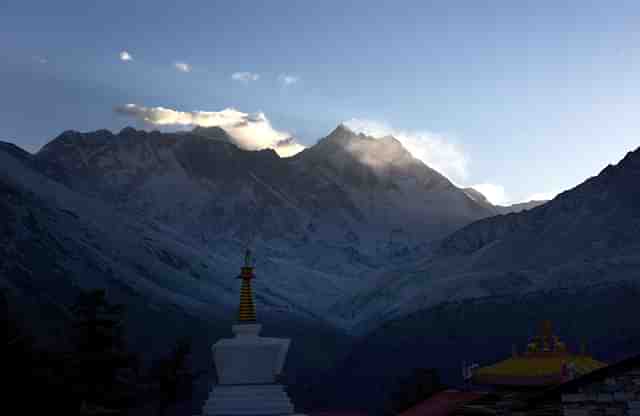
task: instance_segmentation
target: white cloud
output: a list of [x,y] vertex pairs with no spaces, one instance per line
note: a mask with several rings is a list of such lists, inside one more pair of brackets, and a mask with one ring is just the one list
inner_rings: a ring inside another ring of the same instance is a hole
[[509,198],[503,186],[497,184],[483,183],[481,184],[472,185],[471,187],[483,194],[492,204],[497,205],[505,205],[509,203]]
[[174,66],[178,71],[184,72],[186,73],[191,72],[192,68],[193,67],[189,64],[185,62],[176,62],[175,61]]
[[464,182],[467,177],[467,170],[469,159],[459,146],[444,135],[426,131],[409,131],[392,128],[389,124],[372,120],[360,119],[352,119],[343,123],[353,131],[376,137],[392,136],[399,140],[412,155],[456,183]]
[[132,61],[133,59],[132,55],[128,52],[128,51],[124,50],[120,52],[119,57],[121,61]]
[[215,112],[207,111],[195,111],[185,112],[162,107],[146,107],[133,104],[116,107],[115,111],[120,114],[132,117],[151,125],[160,126],[166,125],[183,126],[221,127],[228,133],[239,147],[249,150],[258,150],[272,147],[281,157],[288,157],[302,151],[305,147],[297,142],[290,134],[275,129],[267,118],[262,112],[249,114],[230,108]]
[[231,75],[231,79],[235,81],[243,82],[244,83],[248,83],[251,81],[257,81],[260,77],[260,75],[256,73],[248,72],[236,72]]
[[294,75],[288,74],[281,74],[278,78],[281,83],[285,86],[289,86],[294,84],[298,82],[300,79],[299,77]]

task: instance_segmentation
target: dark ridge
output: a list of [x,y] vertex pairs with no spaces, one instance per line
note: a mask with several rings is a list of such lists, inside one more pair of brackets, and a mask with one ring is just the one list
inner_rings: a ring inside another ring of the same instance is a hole
[[214,136],[226,136],[227,132],[222,128],[217,126],[209,127],[195,126],[191,131],[191,133],[207,137]]
[[25,160],[31,159],[32,154],[12,143],[8,142],[0,141],[0,150],[4,151],[18,158]]
[[128,126],[124,128],[118,133],[118,136],[129,136],[144,135],[148,134],[143,130],[138,130],[130,126]]

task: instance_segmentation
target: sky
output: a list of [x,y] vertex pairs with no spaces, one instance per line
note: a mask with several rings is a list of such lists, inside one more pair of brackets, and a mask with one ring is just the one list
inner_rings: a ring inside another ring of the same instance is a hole
[[89,131],[106,128],[116,131],[128,125],[150,129],[185,129],[194,123],[234,128],[250,147],[273,147],[286,157],[324,137],[341,122],[368,134],[395,134],[414,155],[462,186],[476,186],[494,202],[507,203],[552,196],[578,184],[639,146],[638,132],[640,128],[640,2],[596,1],[315,1],[111,1],[107,2],[6,0],[0,1],[0,140],[13,142],[32,152],[65,130]]

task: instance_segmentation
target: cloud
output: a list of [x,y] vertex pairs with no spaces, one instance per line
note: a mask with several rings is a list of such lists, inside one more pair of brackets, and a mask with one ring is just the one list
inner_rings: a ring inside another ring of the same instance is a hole
[[466,181],[469,159],[459,146],[443,135],[427,131],[410,131],[395,129],[386,123],[370,120],[354,118],[343,123],[353,131],[375,137],[392,136],[399,140],[412,155],[456,183],[460,183]]
[[133,59],[132,55],[128,52],[128,51],[124,50],[120,52],[119,57],[121,61],[132,61]]
[[185,62],[176,62],[175,61],[174,66],[178,71],[184,72],[186,73],[191,72],[192,68],[193,67],[189,64]]
[[257,81],[260,77],[260,75],[256,73],[248,72],[236,72],[231,75],[231,79],[235,81],[243,82],[244,83],[248,83],[251,81]]
[[296,76],[290,74],[281,74],[278,78],[281,83],[285,86],[289,86],[295,84],[301,79],[297,76]]
[[508,204],[510,200],[503,186],[497,184],[485,183],[473,185],[471,187],[483,194],[492,204],[497,205],[504,205]]
[[44,64],[48,63],[48,59],[44,57],[40,56],[34,56],[33,59],[36,62],[40,64]]
[[162,107],[146,107],[134,104],[127,104],[113,109],[116,113],[134,118],[154,126],[182,126],[221,127],[227,132],[239,147],[249,150],[259,150],[267,148],[273,149],[282,157],[288,157],[302,151],[305,147],[297,142],[290,134],[275,129],[263,112],[249,114],[230,108],[215,112],[207,111],[195,111],[185,112]]

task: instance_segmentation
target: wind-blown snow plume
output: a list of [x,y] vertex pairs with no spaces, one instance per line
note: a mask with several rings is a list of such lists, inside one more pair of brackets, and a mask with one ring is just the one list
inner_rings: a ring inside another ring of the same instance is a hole
[[504,205],[510,202],[510,199],[507,194],[504,187],[500,185],[496,184],[486,183],[478,184],[470,186],[482,194],[486,197],[488,201],[495,205]]
[[249,114],[230,108],[215,112],[207,111],[193,111],[185,112],[163,107],[146,107],[135,104],[128,104],[114,108],[116,113],[132,117],[154,126],[182,126],[221,127],[228,133],[239,147],[249,150],[258,150],[268,148],[274,149],[281,157],[288,157],[302,151],[305,147],[297,142],[290,134],[274,129],[267,117],[262,112]]
[[415,132],[396,129],[385,123],[371,120],[353,118],[343,123],[355,132],[378,138],[386,136],[392,136],[399,140],[402,144],[415,158],[419,159],[427,165],[448,177],[452,181],[457,183],[464,182],[467,177],[467,167],[469,160],[459,146],[449,140],[446,136],[426,131]]

